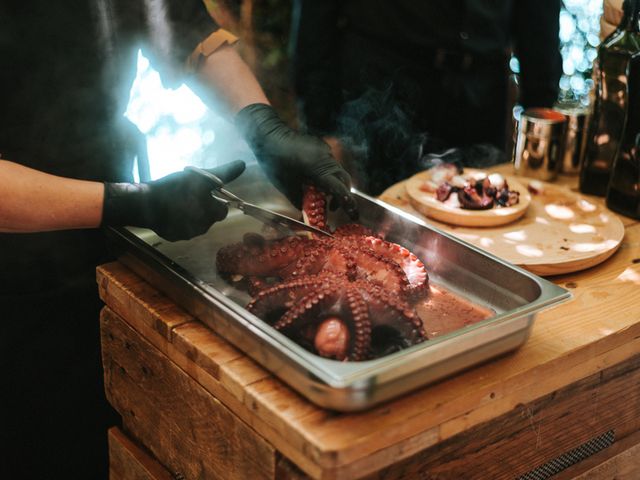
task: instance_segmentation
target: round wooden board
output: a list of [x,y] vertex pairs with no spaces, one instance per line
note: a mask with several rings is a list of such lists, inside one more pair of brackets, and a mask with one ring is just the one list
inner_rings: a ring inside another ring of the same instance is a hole
[[[476,228],[454,226],[430,219],[426,220],[438,228],[536,274],[544,276],[569,273],[594,266],[609,258],[620,246],[624,233],[624,225],[616,215],[585,197],[564,187],[549,183],[543,183],[544,188],[541,194],[531,196],[531,203],[521,218],[509,224],[497,227]],[[390,187],[378,198],[418,217],[425,218],[412,205],[406,192],[406,180]]]
[[[430,179],[430,171],[423,171],[406,180],[405,184],[406,192],[411,205],[420,213],[435,220],[449,224],[470,227],[490,227],[504,225],[514,221],[523,216],[531,201],[531,196],[526,188],[514,178],[509,176],[505,177],[510,189],[518,191],[520,195],[518,203],[510,207],[493,208],[485,210],[473,210],[454,207],[437,200],[435,193],[423,191],[421,188],[426,180]],[[482,172],[479,170],[465,169],[464,173],[473,174]]]

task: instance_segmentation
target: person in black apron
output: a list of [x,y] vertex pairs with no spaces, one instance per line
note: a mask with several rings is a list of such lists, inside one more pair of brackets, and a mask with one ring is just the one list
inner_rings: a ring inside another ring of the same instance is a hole
[[[212,202],[207,181],[190,172],[179,172],[147,184],[132,184],[131,126],[123,118],[135,72],[138,49],[142,48],[168,86],[187,82],[207,102],[213,93],[224,104],[271,180],[298,206],[303,183],[312,183],[331,194],[353,216],[356,208],[348,189],[349,176],[332,158],[329,147],[319,139],[290,130],[269,105],[253,75],[231,47],[235,37],[218,28],[200,0],[153,2],[130,0],[96,0],[85,2],[65,2],[6,0],[0,3],[0,288],[2,400],[2,458],[0,475],[4,478],[71,478],[88,479],[107,478],[107,428],[118,419],[105,400],[100,359],[98,314],[101,307],[95,281],[95,266],[111,259],[98,226],[132,225],[151,228],[168,240],[186,239],[202,233],[227,215],[226,206]],[[242,173],[244,163],[234,162],[213,171],[227,182]]]
[[462,0],[418,2],[407,0],[392,2],[380,0],[295,0],[292,30],[293,74],[300,116],[307,131],[324,136],[337,136],[361,154],[359,173],[367,178],[354,178],[358,187],[374,194],[423,168],[420,159],[423,154],[462,146],[466,162],[484,156],[487,162],[504,161],[505,135],[507,131],[510,61],[511,51],[517,55],[520,65],[520,105],[546,107],[556,102],[562,70],[559,48],[559,0]]

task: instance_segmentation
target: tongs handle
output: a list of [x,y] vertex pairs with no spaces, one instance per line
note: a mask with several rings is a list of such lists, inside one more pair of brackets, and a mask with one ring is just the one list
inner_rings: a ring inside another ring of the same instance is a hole
[[212,190],[211,194],[213,198],[226,204],[239,209],[245,214],[253,217],[264,223],[271,225],[285,234],[296,233],[301,230],[318,234],[316,235],[333,236],[329,233],[283,215],[244,201],[232,193],[223,188],[224,183],[215,175],[203,169],[197,167],[189,166],[184,168],[207,178],[212,181],[216,193],[220,193],[224,198],[217,197]]
[[207,178],[212,181],[214,190],[220,192],[224,198],[220,198],[212,193],[212,196],[218,200],[231,205],[236,208],[242,209],[245,203],[244,201],[231,192],[224,188],[224,182],[214,174],[204,169],[193,166],[187,166],[184,170],[191,171]]

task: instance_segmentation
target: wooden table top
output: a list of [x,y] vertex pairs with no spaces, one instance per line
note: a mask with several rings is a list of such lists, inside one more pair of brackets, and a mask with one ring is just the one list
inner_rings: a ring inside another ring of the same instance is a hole
[[[322,409],[303,398],[192,317],[119,262],[98,267],[98,282],[103,300],[172,360],[285,455],[313,477],[351,478],[372,472],[513,410],[518,405],[525,404],[626,360],[640,352],[640,223],[623,217],[626,230],[622,246],[610,259],[590,269],[548,279],[572,291],[574,299],[537,315],[529,340],[517,351],[361,413],[342,414]],[[558,181],[576,188],[576,177],[563,177]]]

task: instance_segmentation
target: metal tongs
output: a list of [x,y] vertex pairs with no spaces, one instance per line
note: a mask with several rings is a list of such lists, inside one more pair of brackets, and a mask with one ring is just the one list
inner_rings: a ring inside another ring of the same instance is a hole
[[186,166],[185,170],[191,171],[207,178],[213,183],[213,190],[210,195],[215,199],[240,210],[245,214],[250,216],[268,225],[273,227],[286,234],[302,232],[310,232],[320,235],[332,237],[332,234],[289,217],[244,201],[234,194],[224,188],[224,182],[215,175],[203,169],[192,166]]

